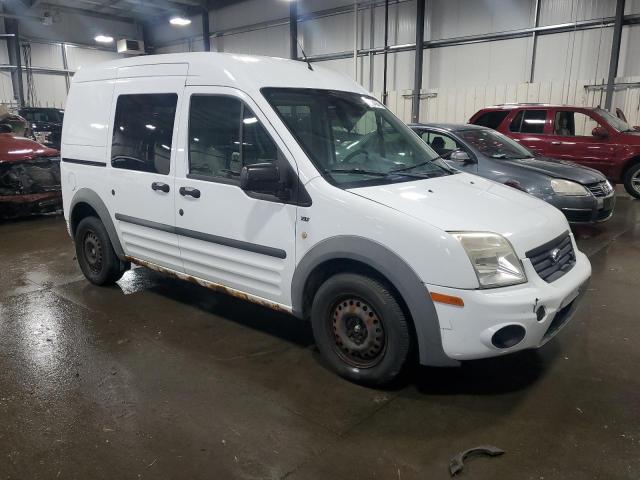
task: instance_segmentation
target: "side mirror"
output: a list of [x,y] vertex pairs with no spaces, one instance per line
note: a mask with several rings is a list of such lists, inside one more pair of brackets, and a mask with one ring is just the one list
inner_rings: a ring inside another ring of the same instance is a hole
[[599,127],[595,127],[592,131],[592,136],[597,137],[602,139],[608,137],[608,132],[604,127],[598,126]]
[[240,186],[243,191],[274,195],[283,200],[286,200],[288,196],[288,191],[280,179],[280,171],[277,165],[270,163],[257,163],[259,164],[248,165],[242,168],[240,179]]
[[454,161],[464,163],[470,163],[473,161],[472,160],[468,153],[462,150],[453,150],[449,155],[448,159]]

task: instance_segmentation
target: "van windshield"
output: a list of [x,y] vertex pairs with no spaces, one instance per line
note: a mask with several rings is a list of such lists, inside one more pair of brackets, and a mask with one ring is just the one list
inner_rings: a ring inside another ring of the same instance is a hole
[[374,98],[357,93],[312,89],[264,88],[262,92],[322,175],[334,185],[344,188],[349,188],[392,183],[449,175],[456,172],[445,163],[431,148],[426,145],[403,123]]

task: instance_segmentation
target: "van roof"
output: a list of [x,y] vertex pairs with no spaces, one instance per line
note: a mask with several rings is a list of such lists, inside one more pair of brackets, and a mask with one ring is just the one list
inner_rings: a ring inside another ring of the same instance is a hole
[[367,94],[369,93],[344,74],[314,64],[311,71],[306,62],[273,57],[227,53],[205,52],[141,56],[105,62],[97,65],[79,69],[73,77],[73,82],[87,82],[132,77],[150,77],[168,75],[175,75],[178,70],[187,76],[186,85],[211,85],[236,87],[242,90],[258,90],[263,87],[313,88],[346,91]]

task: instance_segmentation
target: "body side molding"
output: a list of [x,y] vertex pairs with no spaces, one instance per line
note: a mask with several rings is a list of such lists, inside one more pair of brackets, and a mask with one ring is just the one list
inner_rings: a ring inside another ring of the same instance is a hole
[[260,254],[278,258],[285,259],[287,255],[285,250],[220,236],[205,233],[173,226],[116,213],[115,218],[120,221],[158,230],[212,243]]
[[338,236],[321,241],[305,254],[296,267],[292,281],[292,308],[295,315],[302,317],[304,290],[307,279],[316,267],[327,261],[339,259],[347,259],[361,262],[373,268],[386,277],[400,293],[410,312],[415,328],[421,364],[433,366],[459,366],[459,361],[449,358],[443,349],[437,312],[426,287],[412,268],[401,258],[378,242],[360,236]]

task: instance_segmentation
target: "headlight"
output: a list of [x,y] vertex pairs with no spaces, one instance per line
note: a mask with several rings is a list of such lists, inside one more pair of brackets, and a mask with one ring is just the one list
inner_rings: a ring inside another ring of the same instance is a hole
[[559,195],[566,196],[585,196],[589,194],[588,190],[582,185],[575,182],[570,181],[561,179],[551,179],[551,186],[555,193]]
[[459,241],[465,250],[475,270],[481,288],[492,288],[523,283],[527,281],[522,264],[507,239],[500,235],[492,233],[476,232],[450,232],[451,235]]

